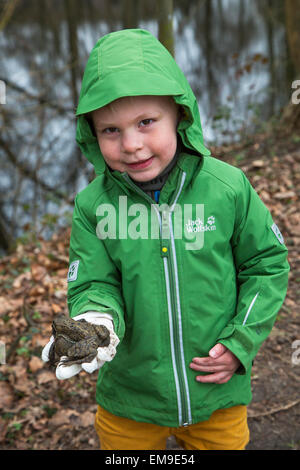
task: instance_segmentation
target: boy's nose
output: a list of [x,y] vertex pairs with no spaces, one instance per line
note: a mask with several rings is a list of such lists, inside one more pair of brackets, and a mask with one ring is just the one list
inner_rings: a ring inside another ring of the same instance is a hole
[[142,139],[140,135],[138,133],[134,132],[127,132],[123,134],[121,142],[122,151],[125,153],[133,153],[142,148],[143,146]]

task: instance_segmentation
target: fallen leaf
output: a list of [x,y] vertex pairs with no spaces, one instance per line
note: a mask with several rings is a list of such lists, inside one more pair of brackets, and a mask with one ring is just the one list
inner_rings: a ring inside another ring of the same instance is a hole
[[49,371],[43,371],[38,374],[38,382],[40,385],[45,384],[51,382],[55,380],[57,381],[57,379],[54,373],[55,372]]
[[0,381],[0,409],[4,409],[11,408],[12,402],[13,404],[14,396],[13,389],[10,384],[5,381]]
[[31,266],[31,270],[32,278],[35,282],[39,282],[40,281],[45,277],[47,273],[47,269],[43,266],[41,266],[38,264],[32,264]]
[[295,196],[296,195],[294,191],[289,191],[287,192],[280,192],[273,195],[274,198],[279,199],[289,199]]
[[28,280],[27,281],[31,280],[31,274],[30,272],[26,272],[21,274],[17,277],[16,278],[13,283],[13,287],[16,289],[20,288],[22,285],[24,280]]
[[61,426],[65,424],[69,424],[70,422],[70,418],[72,415],[79,416],[79,413],[74,410],[68,409],[61,409],[63,410],[59,410],[49,421],[49,424],[55,427]]
[[83,427],[85,427],[89,426],[94,425],[95,418],[95,414],[90,412],[91,411],[87,411],[82,414],[81,413],[80,419],[81,417],[81,423]]
[[8,426],[8,422],[4,421],[1,417],[0,419],[0,442],[3,441],[7,431]]
[[7,314],[11,312],[19,309],[23,304],[23,299],[9,299],[9,300],[5,297],[0,297],[0,316],[6,315]]
[[34,373],[38,370],[44,367],[45,364],[44,361],[43,361],[36,356],[33,356],[29,362],[29,366],[31,371]]
[[265,166],[265,161],[261,160],[257,160],[253,161],[251,166],[254,168],[261,168]]

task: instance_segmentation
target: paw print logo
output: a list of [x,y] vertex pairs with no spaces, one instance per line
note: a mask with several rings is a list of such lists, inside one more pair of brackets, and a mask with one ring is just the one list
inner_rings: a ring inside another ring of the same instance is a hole
[[69,271],[69,275],[72,276],[73,276],[76,270],[76,265],[71,265]]
[[69,268],[68,275],[68,281],[73,281],[77,279],[77,276],[79,264],[79,260],[75,260],[77,261],[72,262]]
[[211,217],[208,217],[207,223],[210,225],[213,225],[215,222],[215,217],[213,216],[209,216]]

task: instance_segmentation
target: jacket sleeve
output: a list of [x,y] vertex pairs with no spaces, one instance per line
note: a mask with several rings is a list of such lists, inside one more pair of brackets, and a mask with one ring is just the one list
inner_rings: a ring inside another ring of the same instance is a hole
[[87,198],[82,198],[79,203],[80,192],[76,197],[74,208],[70,244],[70,262],[68,276],[68,292],[67,297],[70,316],[73,317],[88,311],[97,311],[110,314],[113,318],[114,328],[116,333],[120,340],[123,338],[125,330],[124,319],[124,305],[123,298],[121,294],[121,275],[110,256],[103,241],[98,238],[96,232],[96,217],[89,208],[89,204],[82,202]]
[[283,303],[287,289],[289,266],[287,259],[287,249],[284,244],[283,238],[278,228],[273,221],[270,213],[248,181],[242,172],[242,185],[237,193],[236,206],[236,223],[231,242],[236,269],[238,295],[235,315],[219,336],[218,341],[223,344],[235,354],[242,364],[237,373],[244,374],[250,370],[253,360],[262,344],[269,334],[274,324],[277,314]]

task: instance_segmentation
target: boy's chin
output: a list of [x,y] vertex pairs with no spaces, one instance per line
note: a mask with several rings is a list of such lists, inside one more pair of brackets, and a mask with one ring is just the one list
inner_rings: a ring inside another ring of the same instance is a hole
[[160,172],[149,172],[147,175],[146,172],[144,174],[135,172],[128,172],[128,173],[132,180],[133,180],[140,183],[145,183],[150,181],[154,179],[158,176]]
[[152,168],[147,169],[147,170],[135,172],[129,170],[128,173],[132,180],[133,180],[140,183],[144,183],[149,182],[153,180],[159,176],[164,170],[167,166],[169,164],[167,164],[162,167]]

